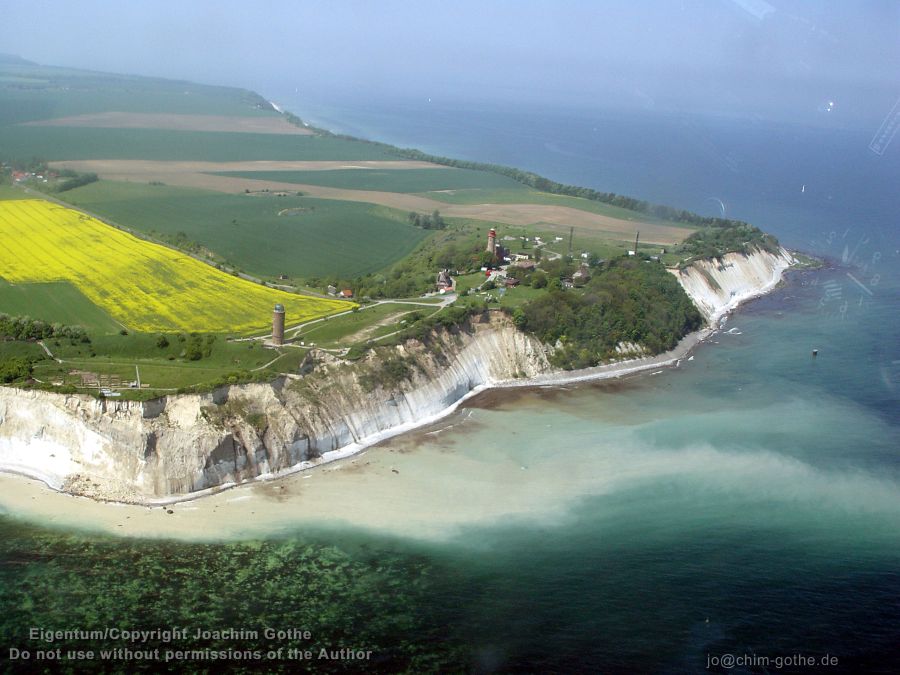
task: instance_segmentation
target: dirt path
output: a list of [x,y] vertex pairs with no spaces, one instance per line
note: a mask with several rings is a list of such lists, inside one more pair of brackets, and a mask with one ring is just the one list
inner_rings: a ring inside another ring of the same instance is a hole
[[286,353],[276,350],[278,355],[270,361],[258,367],[251,369],[251,372],[257,372],[267,368],[275,363],[283,357]]
[[61,359],[56,357],[50,350],[43,341],[38,341],[38,343],[41,347],[48,357],[61,364],[64,361]]
[[[343,336],[336,342],[344,344],[351,344],[356,342],[371,341],[370,338],[381,328],[398,322],[403,317],[413,313],[418,310],[412,309],[398,309],[398,310],[369,326],[365,327],[354,333]],[[432,315],[442,308],[435,305],[427,305],[433,309]],[[392,335],[399,331],[394,331]]]

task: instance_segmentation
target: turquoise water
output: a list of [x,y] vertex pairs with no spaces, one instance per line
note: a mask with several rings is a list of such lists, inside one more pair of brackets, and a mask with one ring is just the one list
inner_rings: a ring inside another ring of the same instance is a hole
[[[438,434],[391,442],[374,452],[402,451],[404,474],[418,463],[429,468],[428,496],[407,505],[410,520],[428,503],[457,504],[461,515],[447,538],[429,538],[407,533],[402,521],[372,528],[353,524],[296,527],[264,540],[205,543],[125,539],[53,529],[0,517],[0,633],[4,645],[24,646],[27,627],[184,626],[191,628],[290,626],[311,630],[315,646],[372,650],[369,671],[613,672],[726,672],[711,659],[726,655],[772,659],[736,666],[727,672],[895,672],[900,666],[900,458],[898,454],[898,335],[897,195],[877,187],[897,170],[896,154],[882,157],[860,218],[851,219],[852,206],[800,208],[793,194],[763,202],[761,184],[747,179],[742,197],[786,243],[830,256],[831,265],[822,271],[791,274],[782,289],[739,310],[719,333],[675,369],[618,382],[476,398]],[[184,646],[257,650],[303,645],[303,641],[259,638],[182,640]],[[775,658],[837,658],[837,665],[775,667]],[[823,167],[822,182],[859,178],[851,165]],[[360,510],[387,506],[392,491],[359,494]],[[228,661],[232,668],[293,668],[296,661]],[[362,662],[317,660],[314,669],[357,672]],[[495,138],[483,147],[486,160],[511,151]],[[677,149],[699,167],[705,150],[692,156],[690,134]],[[460,483],[439,470],[445,466],[467,471]],[[721,179],[716,165],[707,169],[710,186]],[[541,143],[547,142],[557,124],[547,124]],[[520,149],[534,137],[520,135]]]

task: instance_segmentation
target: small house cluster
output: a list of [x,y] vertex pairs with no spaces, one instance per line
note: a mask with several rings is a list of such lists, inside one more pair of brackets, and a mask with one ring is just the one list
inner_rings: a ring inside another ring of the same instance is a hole
[[343,289],[339,291],[334,285],[328,285],[326,290],[327,290],[328,295],[345,299],[351,299],[355,296],[352,289]]
[[58,174],[52,173],[48,173],[47,176],[33,172],[20,171],[16,170],[11,172],[11,175],[13,182],[18,183],[33,181],[39,181],[45,183],[50,179],[56,178]]

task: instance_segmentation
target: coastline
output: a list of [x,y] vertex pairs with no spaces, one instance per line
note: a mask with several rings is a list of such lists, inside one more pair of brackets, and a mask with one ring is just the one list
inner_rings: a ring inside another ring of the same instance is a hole
[[742,304],[771,292],[782,280],[788,266],[773,269],[772,278],[762,286],[736,296],[711,316],[707,326],[684,336],[672,350],[654,356],[626,360],[574,371],[561,370],[529,378],[493,381],[474,387],[447,407],[432,415],[390,428],[360,439],[355,442],[324,453],[314,460],[301,462],[281,471],[261,474],[249,480],[225,483],[186,494],[157,498],[146,498],[134,501],[103,499],[67,491],[56,485],[47,476],[35,471],[8,464],[0,464],[0,473],[40,482],[51,490],[60,494],[118,506],[123,504],[161,507],[200,500],[241,486],[271,482],[302,473],[310,473],[317,469],[355,456],[388,440],[436,423],[454,413],[462,404],[486,391],[529,387],[540,388],[582,383],[640,375],[650,370],[677,367],[680,361],[690,356],[691,352],[719,330],[724,319]]
[[[581,371],[554,373],[531,379],[497,381],[476,387],[439,413],[407,425],[398,426],[325,454],[314,462],[297,465],[287,470],[168,499],[117,502],[59,490],[21,473],[0,475],[0,514],[67,530],[80,527],[117,536],[152,538],[175,538],[193,541],[227,540],[274,535],[299,527],[365,527],[382,528],[425,540],[444,541],[455,536],[467,523],[492,521],[497,518],[524,517],[553,523],[566,517],[567,501],[533,502],[529,490],[537,479],[542,486],[549,480],[572,487],[559,494],[580,493],[590,476],[575,478],[565,473],[529,478],[522,484],[508,472],[538,468],[494,462],[477,471],[490,470],[493,483],[506,486],[512,492],[488,511],[478,499],[464,505],[452,501],[471,478],[473,469],[464,456],[435,447],[411,452],[421,441],[417,433],[429,437],[457,424],[467,424],[473,411],[464,410],[465,417],[442,427],[439,423],[459,409],[467,401],[486,392],[529,388],[537,389],[653,374],[659,369],[676,367],[698,346],[721,330],[723,320],[739,305],[772,290],[782,276],[762,290],[736,300],[728,310],[718,313],[715,324],[689,334],[671,351],[652,357],[624,361]],[[436,474],[456,487],[432,500],[429,485]],[[424,511],[407,514],[410,503],[430,505]],[[378,449],[379,444],[393,437],[395,442]]]
[[784,270],[764,288],[734,299],[731,303],[714,317],[714,324],[688,334],[671,350],[655,356],[616,362],[575,371],[560,371],[522,380],[500,380],[475,387],[453,403],[436,414],[388,429],[337,449],[326,452],[313,461],[302,462],[282,471],[264,474],[240,483],[231,482],[182,495],[136,501],[125,501],[98,499],[60,489],[52,484],[47,476],[9,465],[0,464],[0,473],[26,478],[40,482],[55,492],[107,504],[132,504],[148,506],[165,506],[190,502],[207,497],[248,484],[270,482],[300,473],[309,472],[332,463],[355,456],[385,441],[436,423],[452,414],[466,401],[486,391],[528,387],[549,387],[640,375],[651,369],[676,367],[681,360],[687,358],[695,348],[717,332],[719,323],[740,305],[769,292],[779,284]]
[[[428,494],[429,478],[444,468],[452,474],[472,469],[466,464],[437,465],[434,450],[423,458],[405,448],[418,442],[416,433],[438,433],[445,428],[439,424],[470,400],[486,392],[531,387],[539,389],[572,382],[638,376],[661,367],[670,367],[702,342],[701,337],[715,333],[707,328],[686,336],[675,350],[650,359],[609,364],[603,373],[581,373],[551,381],[501,381],[476,387],[438,414],[367,437],[361,441],[324,454],[314,462],[297,465],[283,471],[170,498],[127,501],[104,499],[54,488],[50,483],[23,471],[7,472],[0,466],[0,514],[64,529],[82,528],[119,536],[185,539],[191,541],[225,540],[272,535],[293,527],[320,526],[329,519],[332,526],[398,527],[404,534],[427,540],[444,540],[453,537],[462,523],[503,516],[502,509],[510,509],[507,517],[527,516],[552,523],[563,517],[565,501],[539,506],[518,491],[502,504],[501,513],[480,514],[477,500],[463,508],[428,508],[410,521],[389,525],[390,519],[398,519],[410,494]],[[370,499],[394,494],[386,511],[375,510],[358,522],[348,518],[360,505],[367,512]],[[391,444],[378,453],[379,445],[393,438],[399,447]],[[353,495],[369,495],[355,508]],[[465,482],[467,473],[460,473],[455,480]],[[502,473],[516,466],[493,469]],[[424,465],[429,473],[416,472]],[[667,366],[656,361],[665,358]],[[556,480],[571,480],[559,475]]]

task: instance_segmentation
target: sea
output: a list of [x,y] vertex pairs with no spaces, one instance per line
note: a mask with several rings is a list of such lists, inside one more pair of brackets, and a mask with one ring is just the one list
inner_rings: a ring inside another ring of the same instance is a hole
[[[6,667],[39,671],[38,649],[161,649],[158,656],[82,661],[96,669],[255,669],[335,672],[736,673],[887,673],[900,671],[900,139],[874,142],[882,118],[852,124],[823,110],[806,112],[801,124],[741,115],[486,105],[455,101],[363,100],[350,95],[312,98],[290,90],[265,94],[309,122],[336,131],[448,156],[527,168],[557,180],[754,223],[777,236],[785,246],[822,258],[822,269],[789,273],[779,289],[736,310],[716,334],[676,367],[611,382],[489,393],[471,400],[441,423],[370,449],[355,463],[241,496],[226,496],[206,511],[231,508],[229,522],[212,518],[203,532],[124,536],[86,517],[52,522],[8,510],[0,516],[0,626]],[[104,635],[31,639],[33,629],[144,630],[183,628],[187,633],[129,641]],[[195,631],[248,630],[239,637]]]

